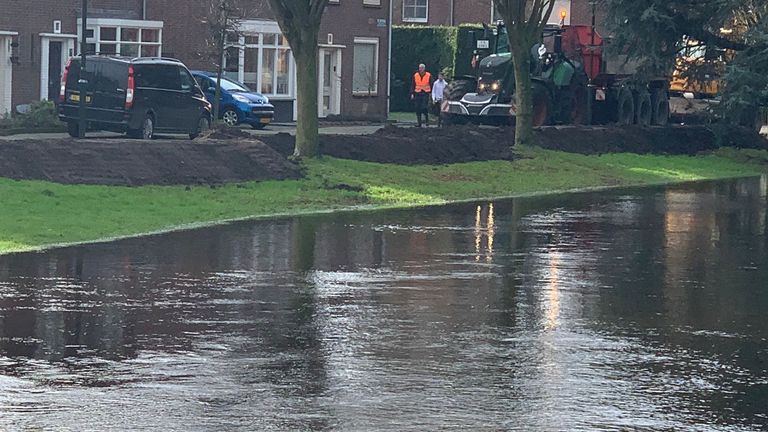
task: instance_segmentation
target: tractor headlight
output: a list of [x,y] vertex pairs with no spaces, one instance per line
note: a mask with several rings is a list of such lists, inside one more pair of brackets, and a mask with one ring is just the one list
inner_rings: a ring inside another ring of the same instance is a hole
[[480,81],[478,85],[478,91],[481,93],[485,92],[488,86],[484,82]]
[[500,91],[501,87],[500,83],[497,79],[496,81],[493,81],[490,86],[490,91],[494,93],[498,93]]

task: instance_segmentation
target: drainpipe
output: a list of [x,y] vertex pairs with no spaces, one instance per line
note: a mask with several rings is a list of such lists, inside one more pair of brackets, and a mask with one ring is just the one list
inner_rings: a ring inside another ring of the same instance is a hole
[[147,18],[147,11],[146,13],[147,5],[147,0],[143,0],[142,9],[142,20],[146,20]]
[[450,5],[450,26],[454,26],[454,22],[455,22],[454,18],[455,4],[455,0],[451,0]]
[[393,5],[393,0],[389,0],[389,11],[388,34],[388,47],[387,70],[387,110],[386,115],[387,119],[390,111],[391,97],[391,65],[392,45]]

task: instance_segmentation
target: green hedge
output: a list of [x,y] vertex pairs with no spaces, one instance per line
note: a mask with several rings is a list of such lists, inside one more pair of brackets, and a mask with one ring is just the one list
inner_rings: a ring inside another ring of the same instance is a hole
[[412,76],[420,63],[424,63],[435,78],[440,71],[452,77],[456,53],[457,27],[437,26],[394,26],[392,34],[392,58],[391,68],[392,78],[391,111],[409,111],[413,109],[409,96]]
[[471,60],[474,49],[473,39],[470,32],[476,32],[476,38],[482,37],[483,26],[474,24],[466,24],[458,27],[442,26],[394,26],[392,34],[392,55],[391,70],[392,78],[391,111],[412,111],[413,107],[409,97],[412,76],[420,63],[424,63],[436,79],[437,73],[442,72],[450,79],[454,76],[467,75],[472,75]]

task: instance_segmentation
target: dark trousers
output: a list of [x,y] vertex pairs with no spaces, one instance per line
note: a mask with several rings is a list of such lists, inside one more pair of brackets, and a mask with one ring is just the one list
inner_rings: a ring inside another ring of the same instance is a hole
[[441,107],[441,105],[442,101],[438,100],[433,103],[432,106],[433,113],[436,117],[437,121],[437,125],[438,127],[442,126]]
[[428,127],[429,123],[429,110],[430,94],[425,92],[416,92],[414,95],[414,100],[418,126],[421,127],[422,125],[422,114],[424,115],[425,123]]

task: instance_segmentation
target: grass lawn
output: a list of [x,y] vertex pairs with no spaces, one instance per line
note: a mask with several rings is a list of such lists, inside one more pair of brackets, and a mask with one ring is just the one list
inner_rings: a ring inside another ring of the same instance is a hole
[[416,123],[416,116],[414,112],[390,112],[388,116],[388,120],[400,122]]
[[377,207],[409,206],[444,203],[454,200],[487,198],[560,191],[591,187],[656,184],[660,183],[757,175],[768,171],[768,151],[722,150],[711,155],[691,157],[620,154],[588,156],[534,149],[525,151],[520,160],[478,162],[441,166],[397,166],[328,158],[307,162],[308,177],[304,180],[255,182],[217,187],[200,186],[188,188],[181,186],[118,187],[55,184],[46,182],[0,179],[0,253],[35,249],[53,244],[82,242],[171,229],[237,218],[300,213],[362,206]]

